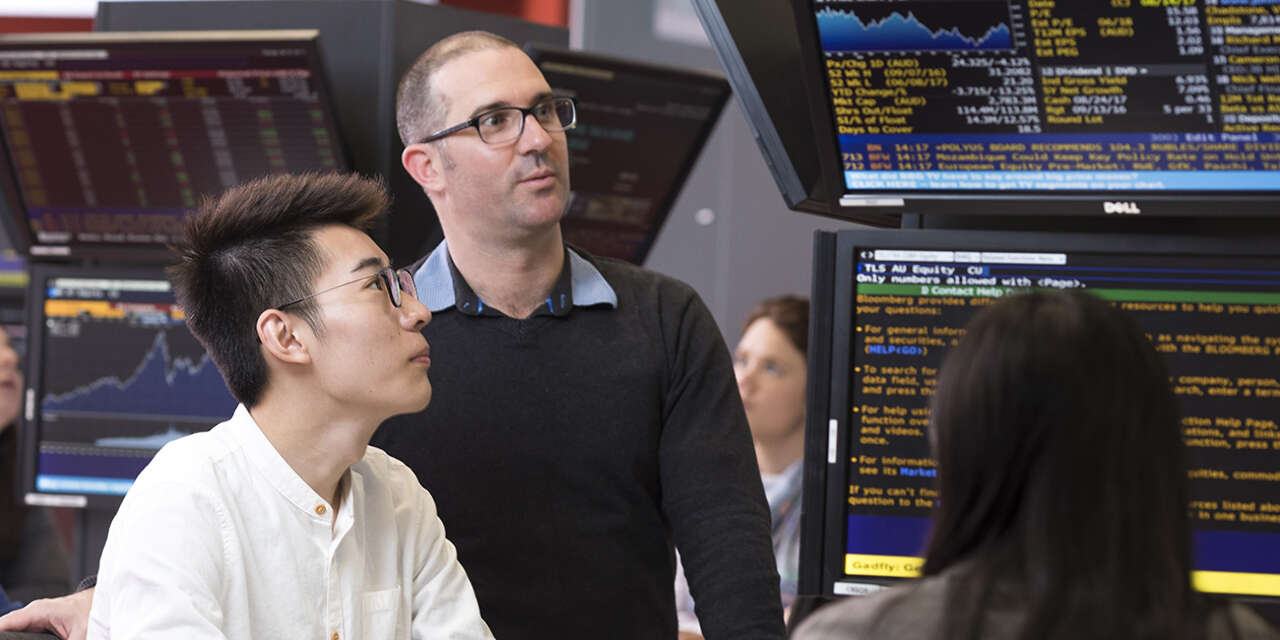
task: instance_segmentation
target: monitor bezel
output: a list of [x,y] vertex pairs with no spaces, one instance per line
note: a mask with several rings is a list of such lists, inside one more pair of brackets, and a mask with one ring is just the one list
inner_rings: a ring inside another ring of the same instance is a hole
[[[860,248],[937,250],[976,247],[984,250],[1125,253],[1148,255],[1219,255],[1235,257],[1275,257],[1280,235],[1233,236],[1196,236],[1182,235],[951,230],[854,230],[832,233],[834,248],[831,300],[814,304],[814,309],[830,312],[829,317],[812,320],[830,327],[831,357],[824,370],[812,360],[809,375],[809,393],[825,398],[831,414],[811,416],[806,425],[806,453],[835,451],[830,459],[809,455],[805,458],[806,476],[822,479],[819,513],[802,515],[802,547],[807,544],[820,549],[820,593],[802,594],[835,597],[851,593],[836,593],[835,585],[867,585],[867,589],[891,586],[913,578],[849,577],[843,572],[849,444],[852,417],[848,411],[839,411],[851,403],[850,372],[855,360],[852,337],[855,293],[854,266]],[[1280,597],[1214,594],[1232,600],[1280,607]]]
[[[881,227],[897,227],[901,223],[899,217],[874,214],[839,216],[831,210],[823,170],[815,148],[817,144],[812,122],[807,116],[808,106],[804,79],[797,77],[789,81],[790,87],[781,91],[764,93],[755,79],[757,75],[763,78],[777,77],[779,72],[798,64],[803,51],[794,24],[794,17],[790,9],[771,0],[693,0],[693,7],[728,79],[754,139],[786,205],[793,211],[854,220],[861,223]],[[757,25],[762,20],[775,20],[770,30],[772,38],[762,41],[734,29],[735,24]],[[802,138],[811,142],[808,149],[793,149],[787,142]],[[798,159],[794,153],[806,153],[812,157]],[[783,109],[780,100],[792,105]],[[789,117],[795,113],[805,114],[799,118]],[[802,175],[802,171],[812,170],[812,175]],[[784,130],[793,135],[783,137]],[[761,48],[769,49],[768,55]]]
[[[634,264],[643,265],[691,174],[696,163],[701,158],[707,142],[719,121],[732,89],[725,77],[718,74],[702,71],[654,64],[612,56],[567,49],[562,47],[540,43],[527,43],[522,50],[540,67],[545,62],[560,62],[608,68],[627,74],[652,76],[668,81],[699,85],[716,92],[712,112],[693,141],[691,152],[683,161],[668,191],[657,204],[658,215],[647,235],[647,240],[638,250]],[[553,91],[559,88],[553,85]]]
[[811,0],[787,0],[793,7],[801,45],[803,73],[808,89],[806,94],[821,153],[820,163],[832,216],[853,220],[868,214],[893,215],[907,214],[961,218],[973,216],[1052,217],[1117,217],[1124,218],[1201,217],[1263,218],[1280,216],[1280,192],[1137,191],[1026,191],[1013,193],[1001,191],[962,191],[896,192],[889,190],[867,191],[864,196],[845,198],[851,194],[845,187],[827,77],[820,61],[823,57]]
[[[335,100],[324,64],[318,29],[283,29],[279,30],[221,30],[96,32],[0,34],[0,46],[98,46],[121,45],[144,47],[187,45],[195,47],[274,45],[305,48],[312,81],[331,125],[339,172],[350,171],[351,165],[350,149],[343,136]],[[123,243],[41,243],[31,227],[19,186],[16,169],[11,163],[8,142],[0,131],[0,188],[4,199],[1,203],[8,211],[2,224],[14,234],[13,242],[34,259],[54,260],[101,259],[115,262],[152,264],[168,262],[170,255],[168,246],[161,244]]]
[[729,27],[719,3],[714,0],[692,0],[693,8],[711,44],[751,128],[753,136],[760,149],[772,176],[787,206],[792,210],[822,214],[826,213],[827,199],[822,194],[822,180],[816,179],[815,189],[808,189],[784,146],[778,128],[769,113],[759,90],[751,78],[747,63]]

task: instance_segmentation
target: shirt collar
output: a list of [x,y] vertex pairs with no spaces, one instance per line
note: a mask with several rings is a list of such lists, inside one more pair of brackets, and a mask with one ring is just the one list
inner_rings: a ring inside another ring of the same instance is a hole
[[[328,499],[318,495],[288,464],[270,442],[244,405],[240,404],[226,424],[232,436],[239,444],[252,463],[281,495],[310,518],[326,523],[331,521],[333,515],[327,512],[333,508]],[[357,478],[350,478],[346,484],[347,489],[339,515],[339,528],[345,525],[342,521],[351,517],[353,509],[348,506],[354,504],[352,488]],[[356,475],[353,467],[350,475]],[[325,509],[317,510],[322,504]]]
[[[448,252],[447,240],[440,242],[413,275],[420,300],[433,314],[455,306],[468,315],[500,315],[485,306],[453,264]],[[544,307],[533,315],[566,315],[571,307],[583,307],[603,304],[617,308],[617,297],[615,292],[595,266],[573,249],[566,247],[568,268],[562,271]]]

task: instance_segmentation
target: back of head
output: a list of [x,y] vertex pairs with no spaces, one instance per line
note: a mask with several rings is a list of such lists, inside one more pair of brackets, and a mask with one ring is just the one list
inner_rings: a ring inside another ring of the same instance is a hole
[[[388,206],[389,199],[382,183],[352,174],[275,174],[231,188],[215,199],[206,200],[198,213],[187,219],[183,241],[174,247],[178,263],[168,268],[178,302],[184,313],[188,327],[214,360],[235,399],[251,408],[259,401],[267,382],[266,363],[261,353],[255,326],[257,318],[265,310],[307,295],[325,264],[311,238],[314,231],[326,225],[342,224],[366,231]],[[291,308],[319,332],[321,328],[314,302],[305,299]]]
[[420,55],[400,79],[396,96],[397,127],[402,143],[407,146],[418,142],[432,133],[447,126],[442,120],[447,110],[446,97],[435,94],[432,85],[432,75],[450,61],[472,52],[505,47],[520,48],[514,42],[492,33],[484,31],[466,31],[449,36],[439,41]]
[[1075,292],[1022,294],[998,302],[976,316],[943,367],[933,401],[931,422],[939,471],[940,500],[923,571],[931,576],[966,560],[968,583],[957,590],[952,622],[976,633],[993,582],[1014,581],[1026,598],[1026,624],[1021,637],[1182,637],[1194,596],[1190,586],[1184,454],[1179,419],[1166,368],[1140,327],[1116,308],[1092,296]]

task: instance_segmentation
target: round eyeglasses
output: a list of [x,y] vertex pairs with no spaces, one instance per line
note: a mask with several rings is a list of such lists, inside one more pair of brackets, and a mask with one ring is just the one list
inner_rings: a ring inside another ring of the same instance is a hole
[[416,286],[411,273],[406,269],[395,269],[387,266],[371,276],[365,276],[318,291],[273,308],[282,310],[287,307],[345,286],[358,283],[375,286],[384,291],[393,306],[399,308],[402,302],[402,292],[417,298]]
[[499,108],[484,112],[467,121],[431,134],[421,139],[418,143],[429,143],[473,127],[477,130],[482,141],[488,144],[504,144],[518,139],[522,134],[527,116],[532,115],[547,133],[553,133],[572,129],[576,123],[576,108],[574,99],[566,97],[556,97],[541,101],[528,108],[512,107]]

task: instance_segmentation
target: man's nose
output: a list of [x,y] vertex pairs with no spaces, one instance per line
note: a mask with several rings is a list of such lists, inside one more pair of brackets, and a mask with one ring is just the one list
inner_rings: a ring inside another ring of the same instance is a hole
[[401,313],[400,316],[402,326],[407,330],[413,330],[417,331],[423,328],[431,321],[432,315],[430,311],[414,296],[404,295],[400,309]]
[[519,150],[524,153],[542,151],[550,145],[552,140],[551,136],[533,114],[526,114],[524,126],[520,139],[518,140]]

